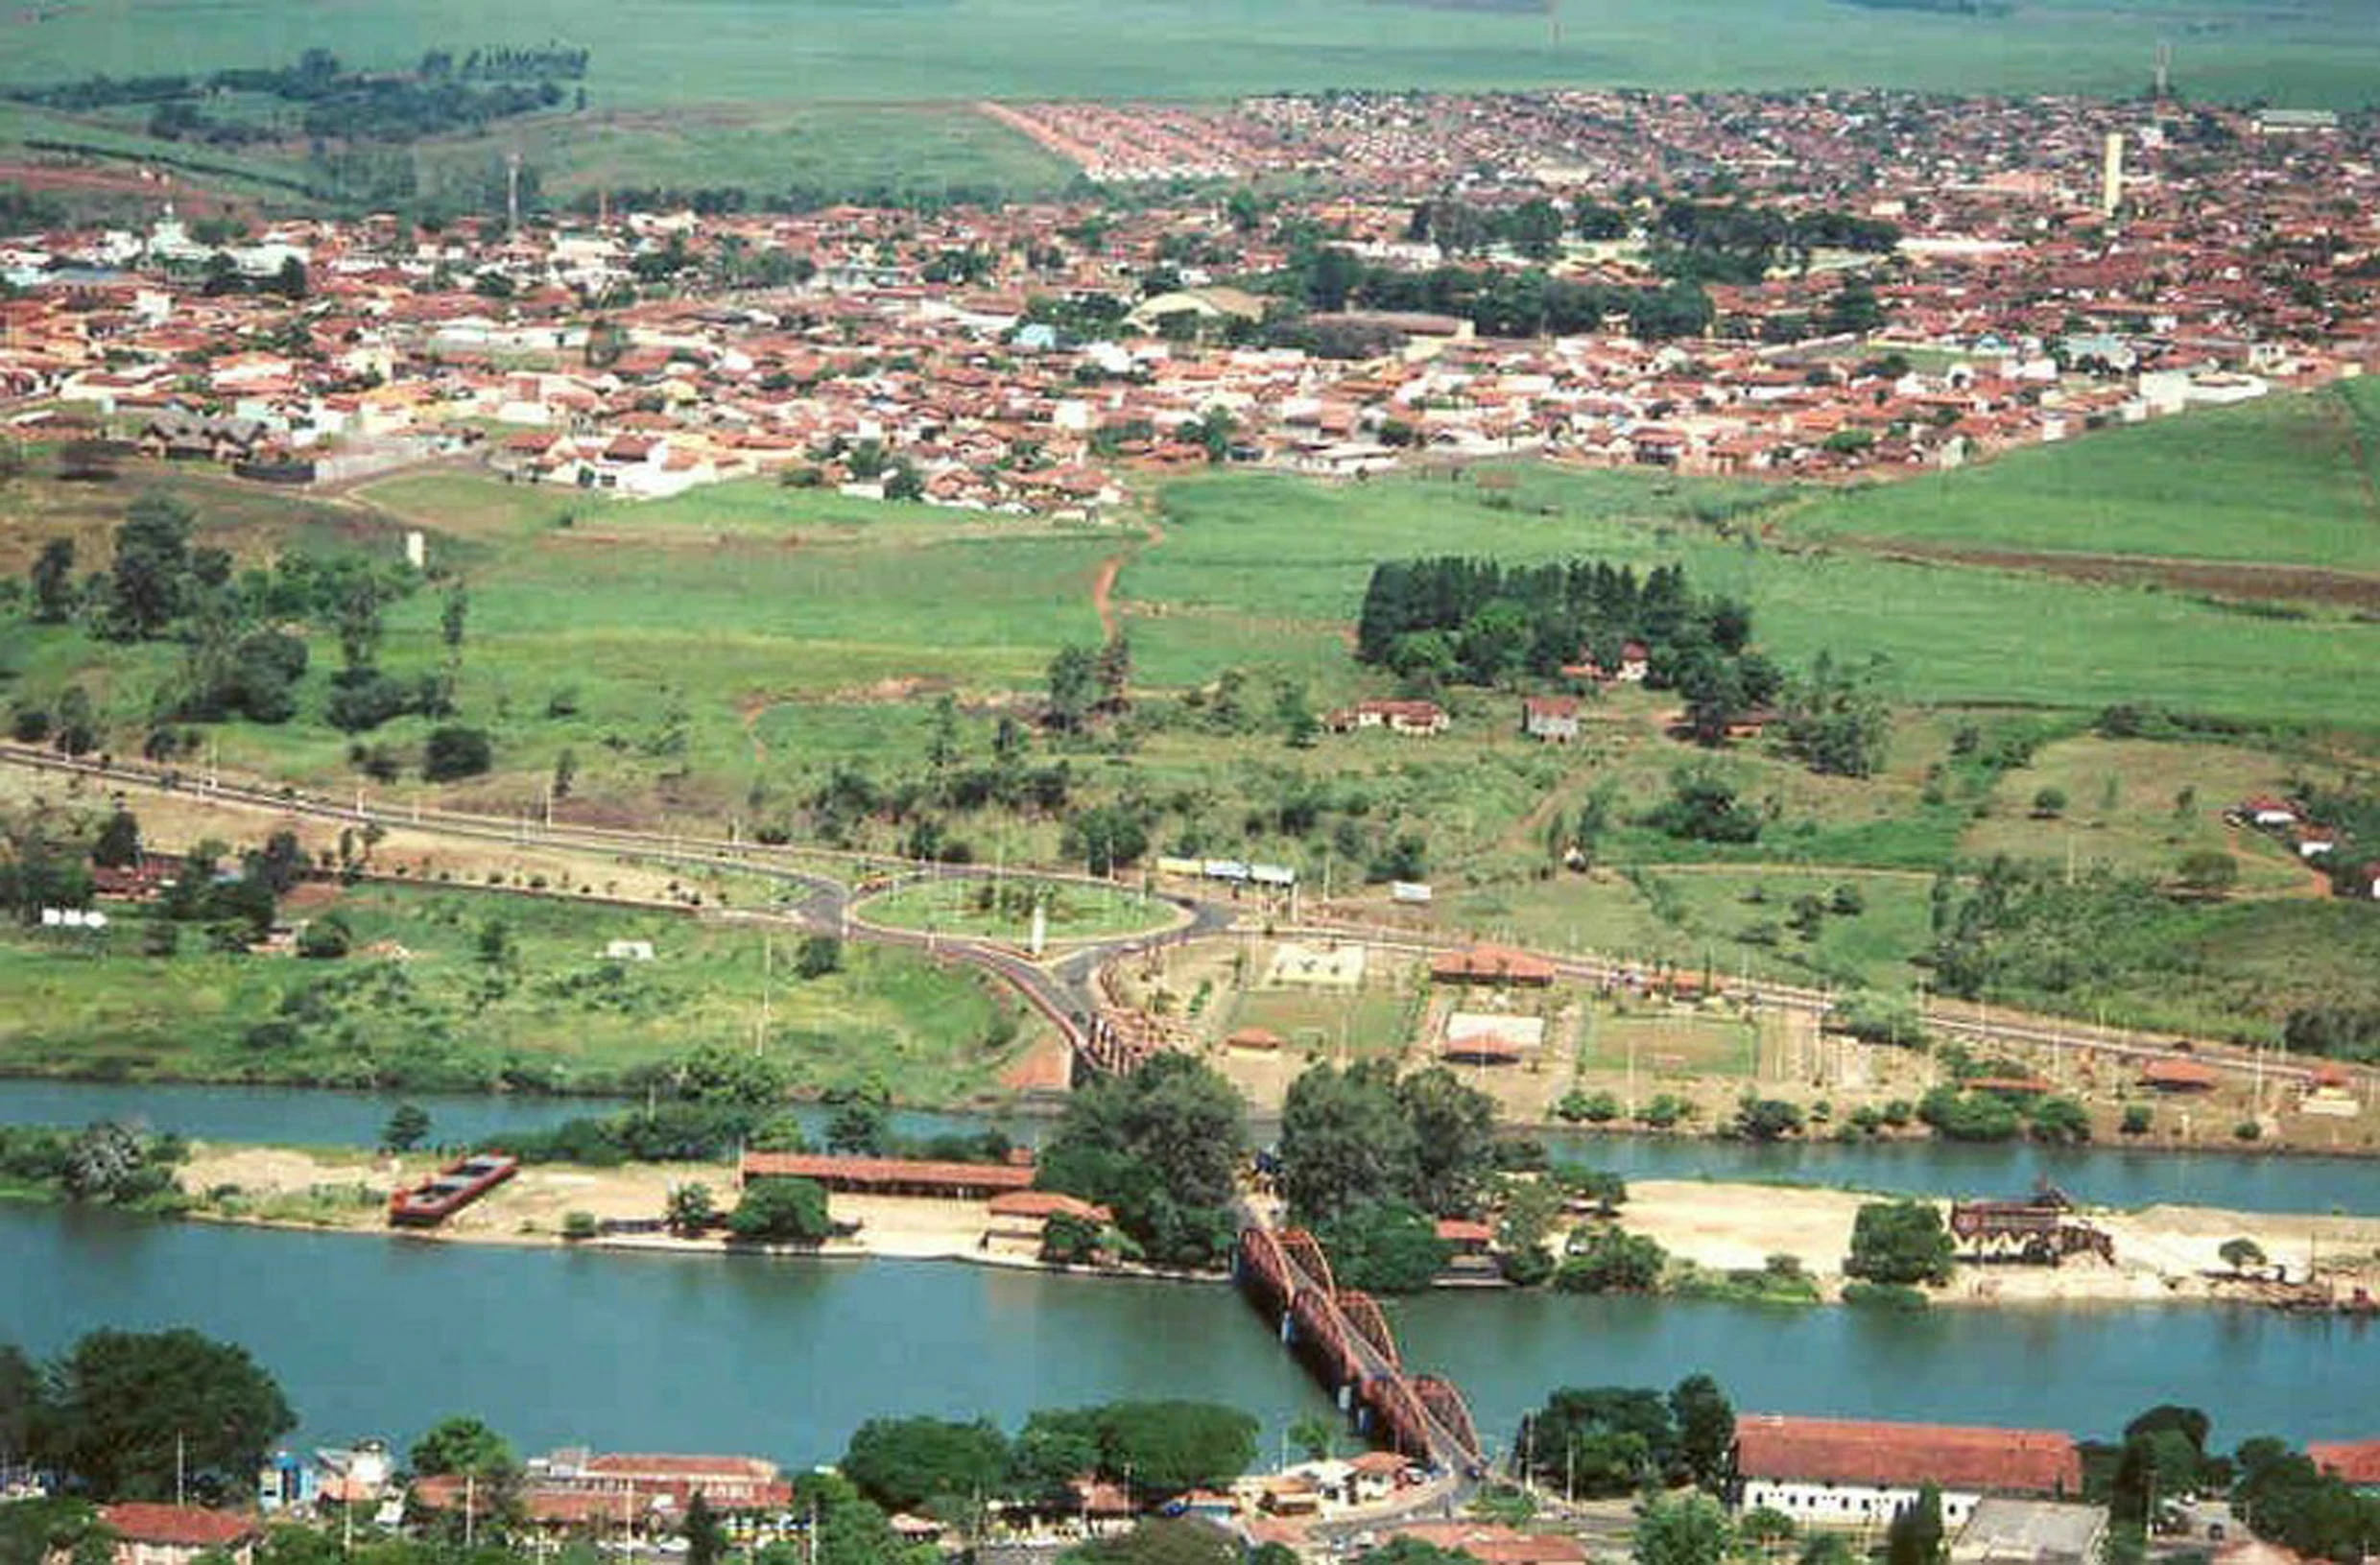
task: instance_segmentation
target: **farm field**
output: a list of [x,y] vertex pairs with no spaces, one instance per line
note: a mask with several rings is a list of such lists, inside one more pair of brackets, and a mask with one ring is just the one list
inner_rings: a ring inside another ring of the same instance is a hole
[[[333,961],[209,953],[202,929],[184,929],[173,955],[147,956],[147,937],[162,920],[122,916],[101,937],[12,933],[0,941],[0,984],[18,1001],[0,1023],[0,1072],[462,1090],[513,1086],[582,1092],[618,1090],[631,1070],[677,1058],[702,1043],[750,1045],[760,1015],[765,964],[760,935],[678,916],[438,890],[366,887],[303,890],[293,917],[342,917],[354,931],[354,955]],[[904,952],[848,946],[840,972],[797,981],[782,951],[775,961],[766,1050],[808,1092],[885,1081],[910,1101],[950,1104],[987,1094],[1019,1045],[1022,1027],[1011,1006],[971,977]],[[502,925],[509,956],[489,962],[482,945],[490,923]],[[606,957],[617,940],[649,942],[651,961]]]
[[1026,96],[1203,99],[1253,92],[1357,87],[1506,88],[1576,84],[1773,89],[1882,83],[1930,90],[2131,92],[2142,84],[2156,39],[2182,35],[2177,83],[2192,96],[2321,103],[2362,101],[2374,50],[2367,10],[2347,0],[2295,6],[2236,0],[2197,7],[2122,0],[2053,0],[2006,15],[1948,15],[1910,10],[1848,8],[1832,0],[1626,0],[1565,15],[1557,39],[1538,7],[1363,6],[1351,0],[1162,0],[1123,10],[1092,0],[896,0],[861,9],[823,0],[633,0],[594,10],[544,0],[506,8],[498,30],[484,8],[439,0],[400,9],[303,7],[293,0],[231,0],[201,9],[156,0],[43,9],[13,21],[0,79],[17,82],[260,64],[259,50],[320,47],[374,68],[409,64],[427,47],[559,40],[593,50],[589,99],[602,108],[797,102],[905,103]]
[[[1741,488],[1672,486],[1624,474],[1526,473],[1511,492],[1416,477],[1330,489],[1273,476],[1226,475],[1174,484],[1162,493],[1166,540],[1127,566],[1118,584],[1123,599],[1169,605],[1133,628],[1142,661],[1177,678],[1193,673],[1192,659],[1168,639],[1177,604],[1214,621],[1240,618],[1250,646],[1278,646],[1259,629],[1289,618],[1352,613],[1374,560],[1455,552],[1493,555],[1509,562],[1584,556],[1639,565],[1682,561],[1698,587],[1744,597],[1752,605],[1763,648],[1793,663],[1830,650],[1839,656],[1885,655],[1896,696],[1926,704],[1980,701],[2087,708],[2127,701],[2320,723],[2380,705],[2380,628],[2327,611],[2283,620],[2141,587],[2069,581],[2023,572],[1877,558],[1855,553],[1797,554],[1726,539],[1693,517],[1753,505]],[[2057,451],[2079,493],[2091,459],[2087,441]],[[1988,483],[1988,466],[1959,479]]]
[[[522,152],[551,198],[605,189],[741,187],[759,196],[1033,200],[1069,187],[1068,166],[971,108],[982,100],[1080,99],[1214,102],[1276,91],[1607,88],[1768,91],[1876,86],[1962,93],[2136,94],[2157,43],[2180,37],[2176,86],[2194,100],[2346,107],[2366,102],[2380,48],[2357,1],[2045,0],[2011,13],[1962,14],[1830,0],[1628,0],[1561,14],[1556,31],[1535,3],[1158,0],[1122,9],[1087,0],[891,0],[857,8],[828,0],[631,0],[592,10],[545,0],[505,8],[497,27],[483,9],[444,0],[399,8],[319,7],[293,0],[232,0],[199,8],[165,0],[27,9],[8,20],[0,85],[279,64],[318,47],[369,71],[409,68],[428,50],[561,42],[592,51],[583,110],[522,117],[486,134],[440,137],[413,148],[417,188],[429,193],[474,186],[510,152]],[[299,141],[238,151],[163,143],[143,136],[141,116],[0,108],[0,149],[60,142],[98,152],[102,170],[167,163],[178,177],[273,204],[293,205],[322,182]]]
[[445,173],[482,168],[516,144],[552,197],[649,187],[687,189],[737,186],[772,198],[787,192],[833,193],[894,202],[915,198],[1023,201],[1046,199],[1065,189],[1076,171],[1021,134],[964,105],[817,103],[785,106],[723,104],[534,116],[512,123],[502,135],[443,137],[422,145],[416,162],[433,188]]
[[[1827,496],[1793,511],[1785,526],[1792,534],[1918,542],[1950,548],[2143,556],[2380,571],[2380,386],[2350,380],[2304,396],[2277,396],[2131,427],[2090,433],[2079,445],[2013,451],[1971,472],[1928,476]],[[2380,601],[2380,577],[2368,588]]]

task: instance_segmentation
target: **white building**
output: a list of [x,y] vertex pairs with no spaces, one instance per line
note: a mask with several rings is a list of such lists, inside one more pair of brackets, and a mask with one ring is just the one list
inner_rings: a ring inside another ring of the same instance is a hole
[[1939,1487],[1945,1527],[1961,1528],[1987,1494],[2060,1501],[2082,1493],[2081,1457],[2072,1436],[2063,1433],[1875,1422],[1748,1413],[1737,1420],[1736,1474],[1740,1508],[1771,1508],[1802,1525],[1849,1528],[1883,1527],[1929,1482]]

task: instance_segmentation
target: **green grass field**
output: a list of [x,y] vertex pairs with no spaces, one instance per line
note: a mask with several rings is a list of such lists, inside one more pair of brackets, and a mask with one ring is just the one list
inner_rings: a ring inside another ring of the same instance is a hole
[[1632,1062],[1639,1075],[1654,1079],[1684,1079],[1717,1077],[1749,1078],[1757,1073],[1759,1033],[1750,1023],[1689,1015],[1626,1014],[1599,1007],[1590,1011],[1580,1052],[1582,1069],[1624,1073]]
[[[593,9],[539,0],[490,14],[456,0],[394,7],[316,7],[286,0],[127,0],[104,6],[36,7],[9,20],[0,83],[280,64],[316,46],[368,69],[409,68],[426,49],[564,42],[592,50],[585,113],[527,117],[486,135],[439,139],[417,149],[423,189],[519,148],[555,194],[644,185],[933,195],[960,187],[1017,199],[1060,188],[1070,172],[1024,139],[964,109],[983,98],[1218,100],[1276,90],[1616,87],[1776,90],[1876,86],[1960,93],[2060,92],[2129,95],[2144,86],[2156,44],[2177,38],[2176,86],[2193,99],[2346,107],[2368,102],[2380,45],[2358,0],[2045,0],[1998,16],[1858,7],[1842,0],[1624,0],[1561,13],[1558,32],[1538,6],[1347,0],[1145,0],[1130,8],[1071,0],[633,0]],[[121,114],[0,118],[0,142],[38,135],[306,183],[302,148],[233,153],[151,143]],[[286,202],[289,192],[236,177],[201,177]]]
[[1412,999],[1382,988],[1368,988],[1349,995],[1329,995],[1280,989],[1248,991],[1238,996],[1225,1034],[1246,1028],[1267,1029],[1283,1039],[1289,1050],[1316,1052],[1329,1058],[1401,1057],[1410,1047],[1416,1017]]
[[1047,938],[1055,942],[1134,935],[1161,930],[1178,921],[1176,911],[1168,904],[1124,890],[1018,878],[1005,883],[1005,896],[995,900],[992,887],[976,880],[926,882],[864,901],[853,908],[855,917],[891,928],[986,937],[1022,944],[1029,938],[1032,919],[1025,897],[1037,892],[1045,911]]
[[1625,0],[1563,14],[1558,42],[1538,8],[1359,4],[1352,0],[1152,0],[1125,9],[1087,0],[891,0],[860,8],[831,0],[633,0],[593,9],[542,0],[506,8],[499,17],[457,0],[431,0],[402,8],[306,8],[286,0],[224,0],[202,8],[154,0],[42,9],[12,24],[0,79],[20,81],[268,63],[316,45],[373,68],[410,65],[425,48],[562,40],[593,50],[589,99],[600,107],[672,107],[690,103],[910,102],[1017,96],[1207,98],[1285,88],[1628,85],[1692,88],[1891,84],[1937,90],[2134,91],[2145,82],[2156,40],[2177,37],[2177,84],[2191,96],[2357,103],[2368,98],[2374,45],[2368,10],[2348,0],[2221,0],[2198,7],[2135,0],[2049,0],[1999,17],[1847,8],[1832,0]]
[[[1449,552],[1490,554],[1510,562],[1583,555],[1640,564],[1682,560],[1698,585],[1749,599],[1762,647],[1794,663],[1829,649],[1839,655],[1886,655],[1896,695],[1922,703],[2002,702],[2091,708],[2121,701],[2151,702],[2272,721],[2334,722],[2380,709],[2380,628],[2337,613],[2275,620],[2146,587],[2069,581],[2022,572],[1882,559],[1856,553],[1797,554],[1723,540],[1692,521],[1693,505],[1726,506],[1729,489],[1663,485],[1629,474],[1531,474],[1511,496],[1419,478],[1328,488],[1281,478],[1234,475],[1187,481],[1165,490],[1166,540],[1128,566],[1118,586],[1125,599],[1188,605],[1208,622],[1235,619],[1262,657],[1310,657],[1338,630],[1280,631],[1282,621],[1352,616],[1374,560]],[[1134,624],[1145,665],[1175,678],[1196,672],[1166,613]],[[2055,450],[2071,486],[2100,483],[2089,439]],[[2295,459],[2276,447],[2256,481],[2285,486]],[[1951,482],[1987,486],[1994,470],[1987,466]],[[2105,475],[2106,488],[2129,494],[2123,469]]]
[[[587,1093],[616,1086],[630,1068],[675,1058],[702,1042],[748,1045],[756,1037],[767,984],[771,1024],[765,1047],[804,1089],[858,1085],[874,1076],[911,1102],[955,1103],[987,1094],[1018,1044],[1011,1005],[969,976],[898,950],[846,947],[843,971],[803,982],[780,949],[769,981],[760,935],[678,916],[454,892],[367,886],[297,916],[341,915],[354,928],[357,954],[336,962],[206,952],[202,931],[186,930],[174,956],[142,955],[146,917],[123,916],[101,937],[12,933],[0,940],[0,986],[14,999],[0,1021],[0,1072],[471,1090],[512,1083]],[[480,933],[490,919],[505,924],[517,957],[501,974],[478,959]],[[650,941],[654,960],[611,960],[604,955],[611,940]]]
[[2078,444],[2016,450],[1972,472],[1929,476],[1829,496],[1793,513],[1788,529],[1797,534],[1851,536],[2007,550],[2096,553],[2304,565],[2368,572],[2380,569],[2380,386],[2347,381],[2310,396],[2282,396],[2082,437]]

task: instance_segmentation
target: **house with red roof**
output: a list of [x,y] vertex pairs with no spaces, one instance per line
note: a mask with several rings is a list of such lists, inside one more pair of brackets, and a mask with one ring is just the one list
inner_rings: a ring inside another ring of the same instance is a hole
[[203,1554],[218,1551],[241,1565],[251,1565],[255,1545],[264,1532],[255,1517],[195,1506],[150,1503],[127,1503],[101,1507],[100,1520],[116,1538],[111,1565],[190,1565]]
[[1775,1414],[1743,1414],[1736,1420],[1736,1500],[1741,1509],[1773,1508],[1800,1523],[1844,1527],[1883,1526],[1927,1483],[1940,1488],[1944,1524],[1957,1529],[1986,1495],[2059,1501],[2082,1495],[2081,1454],[2071,1435],[2056,1432],[1865,1421]]

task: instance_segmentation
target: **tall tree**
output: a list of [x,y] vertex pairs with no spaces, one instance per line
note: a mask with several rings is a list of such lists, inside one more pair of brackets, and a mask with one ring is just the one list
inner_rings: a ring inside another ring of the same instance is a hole
[[1736,1421],[1733,1407],[1711,1375],[1698,1372],[1681,1380],[1670,1394],[1669,1406],[1678,1430],[1678,1456],[1696,1484],[1714,1492],[1726,1482],[1728,1457],[1734,1441]]
[[54,1397],[53,1455],[63,1468],[104,1498],[164,1499],[174,1496],[178,1467],[187,1483],[202,1495],[227,1497],[246,1492],[272,1443],[295,1426],[295,1418],[276,1383],[241,1348],[181,1327],[154,1334],[99,1329],[79,1340],[53,1370]]
[[36,619],[43,623],[63,623],[71,614],[74,597],[72,576],[76,554],[74,542],[69,538],[54,538],[45,543],[28,574]]
[[1487,1094],[1461,1081],[1449,1069],[1435,1067],[1408,1076],[1396,1084],[1397,1097],[1412,1128],[1416,1154],[1416,1181],[1411,1195],[1424,1210],[1439,1217],[1474,1213],[1487,1183],[1494,1172],[1494,1101]]
[[1078,729],[1094,705],[1097,690],[1097,657],[1091,650],[1070,644],[1059,651],[1052,660],[1048,668],[1049,716],[1053,725],[1064,730]]
[[1943,1555],[1944,1527],[1940,1487],[1931,1482],[1922,1483],[1914,1499],[1896,1509],[1888,1529],[1886,1554],[1888,1565],[1938,1565]]
[[187,507],[166,497],[151,494],[134,501],[115,533],[115,556],[108,581],[107,633],[120,640],[146,640],[158,635],[180,611],[191,574],[189,543],[194,518]]
[[1413,1126],[1394,1091],[1394,1066],[1366,1061],[1343,1073],[1327,1063],[1311,1067],[1293,1083],[1285,1101],[1279,1147],[1282,1190],[1300,1221],[1321,1221],[1356,1205],[1407,1198],[1418,1183],[1419,1152]]
[[728,1541],[724,1528],[703,1491],[698,1488],[690,1498],[680,1531],[687,1546],[686,1554],[687,1565],[718,1565],[726,1553]]
[[105,867],[127,867],[138,864],[143,850],[138,820],[126,806],[120,803],[97,834],[91,852],[92,863]]

